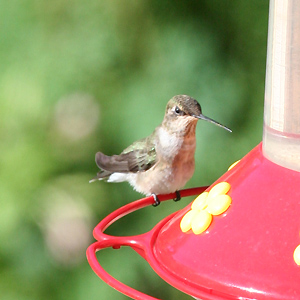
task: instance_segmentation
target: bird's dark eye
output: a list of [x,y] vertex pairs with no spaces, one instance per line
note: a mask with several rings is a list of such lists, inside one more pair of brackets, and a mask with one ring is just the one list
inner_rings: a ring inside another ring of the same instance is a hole
[[174,108],[175,115],[176,114],[178,116],[184,116],[186,113],[177,106]]
[[180,115],[182,112],[178,106],[176,106],[175,109],[175,113],[178,115]]

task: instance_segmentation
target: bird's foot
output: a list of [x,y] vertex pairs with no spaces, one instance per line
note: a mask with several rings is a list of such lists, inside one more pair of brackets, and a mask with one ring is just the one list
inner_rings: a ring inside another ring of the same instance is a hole
[[175,191],[176,197],[177,198],[172,199],[176,202],[178,201],[181,200],[181,196],[180,191],[175,190],[177,191]]
[[157,195],[153,193],[152,196],[154,200],[154,203],[151,205],[155,207],[159,205],[160,204],[160,200],[158,199]]

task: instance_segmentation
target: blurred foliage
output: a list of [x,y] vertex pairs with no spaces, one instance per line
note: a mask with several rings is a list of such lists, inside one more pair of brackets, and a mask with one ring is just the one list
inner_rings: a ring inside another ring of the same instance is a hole
[[[94,153],[100,150],[108,154],[118,153],[132,142],[149,134],[161,122],[167,101],[176,94],[188,94],[199,100],[205,114],[232,128],[232,134],[210,124],[199,122],[197,133],[196,172],[187,187],[211,184],[224,172],[231,163],[243,156],[261,141],[262,129],[268,10],[268,0],[238,1],[212,1],[104,0],[100,1],[58,0],[48,1],[26,0],[0,1],[0,194],[0,299],[12,300],[59,299],[123,299],[127,298],[102,282],[93,272],[86,261],[85,252],[88,245],[93,242],[92,229],[102,218],[119,207],[141,197],[126,184],[87,183],[98,172],[94,162]],[[162,299],[192,299],[163,282],[137,254],[125,248],[117,251],[107,250],[101,252],[100,256],[105,268],[120,280],[138,289]],[[121,220],[109,229],[109,233],[126,235],[145,232],[170,213],[187,205],[191,198],[177,203],[165,203],[155,209],[150,207]]]

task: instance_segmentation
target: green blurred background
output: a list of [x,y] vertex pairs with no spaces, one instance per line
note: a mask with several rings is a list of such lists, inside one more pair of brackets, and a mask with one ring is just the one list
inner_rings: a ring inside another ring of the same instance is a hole
[[[206,115],[228,126],[233,130],[232,134],[208,123],[199,122],[197,132],[196,171],[186,187],[209,185],[226,171],[231,163],[242,157],[261,141],[262,133],[268,10],[268,0],[241,1],[237,0],[194,1],[76,0],[14,0],[8,1],[0,0],[0,238],[0,297],[7,300],[64,299],[128,299],[103,282],[93,272],[86,261],[85,250],[93,242],[92,229],[103,217],[123,205],[141,197],[127,184],[87,183],[97,172],[93,154],[100,150],[107,154],[117,154],[135,140],[148,135],[161,122],[167,101],[176,94],[188,94],[199,100]],[[122,248],[118,250],[103,250],[99,257],[105,268],[118,279],[133,287],[162,299],[192,299],[165,283],[153,272],[146,262],[130,249]],[[109,234],[125,235],[145,232],[167,215],[187,205],[193,199],[183,199],[179,203],[167,202],[156,208],[146,208],[119,221],[108,230]]]

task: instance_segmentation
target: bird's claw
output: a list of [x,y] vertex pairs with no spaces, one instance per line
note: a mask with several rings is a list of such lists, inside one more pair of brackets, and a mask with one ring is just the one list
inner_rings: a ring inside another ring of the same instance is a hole
[[180,191],[175,191],[176,196],[177,197],[172,200],[176,202],[180,200],[181,200],[181,196]]
[[[155,207],[159,205],[160,204],[160,200],[158,198],[156,194],[152,194],[153,200],[154,198],[154,203],[151,205]],[[181,200],[181,196],[180,191],[175,191],[176,197],[177,198],[172,199],[176,202],[180,200]]]
[[154,198],[154,203],[151,205],[155,207],[159,205],[160,204],[160,200],[158,198],[156,194],[152,194],[153,200]]

